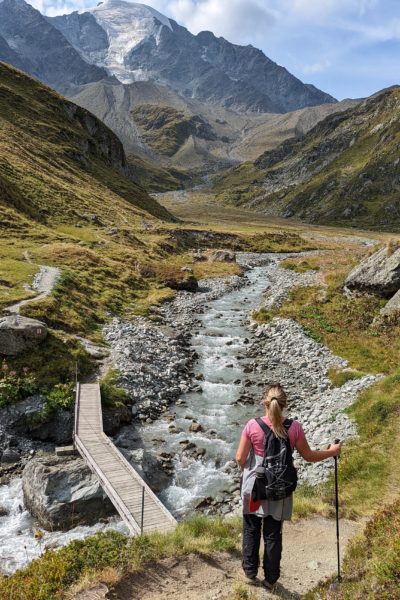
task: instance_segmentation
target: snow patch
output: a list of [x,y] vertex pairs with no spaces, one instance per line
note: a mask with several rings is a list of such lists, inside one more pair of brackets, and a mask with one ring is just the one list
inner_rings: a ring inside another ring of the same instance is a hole
[[129,83],[136,80],[135,72],[125,65],[125,59],[131,50],[144,40],[152,36],[159,42],[161,31],[164,26],[173,30],[169,19],[154,9],[146,5],[128,2],[121,0],[107,0],[91,10],[82,9],[81,13],[88,12],[94,16],[98,24],[106,31],[109,41],[109,47],[106,55],[98,66],[106,67],[113,74],[124,83]]

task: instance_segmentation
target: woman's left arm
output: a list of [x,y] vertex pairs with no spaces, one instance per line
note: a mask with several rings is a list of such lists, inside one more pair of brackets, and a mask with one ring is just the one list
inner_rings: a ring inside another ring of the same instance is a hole
[[251,448],[251,442],[248,438],[243,435],[242,434],[237,452],[236,453],[236,461],[242,470],[243,470],[246,462],[246,460]]

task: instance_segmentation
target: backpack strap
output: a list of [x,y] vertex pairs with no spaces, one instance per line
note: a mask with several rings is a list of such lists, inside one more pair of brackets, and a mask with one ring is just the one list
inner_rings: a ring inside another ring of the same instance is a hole
[[[263,418],[257,418],[255,419],[257,423],[264,432],[265,434],[269,434],[272,430],[271,429],[262,419]],[[293,422],[293,419],[286,418],[283,423],[283,425],[287,431],[288,431],[291,426]]]
[[261,418],[257,418],[255,419],[257,423],[266,435],[269,435],[271,432],[272,431],[270,427],[267,425],[265,423]]

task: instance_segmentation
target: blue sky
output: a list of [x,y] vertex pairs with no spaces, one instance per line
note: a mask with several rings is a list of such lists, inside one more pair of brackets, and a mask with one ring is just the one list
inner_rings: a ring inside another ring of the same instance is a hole
[[[147,0],[147,4],[154,7],[167,16],[171,17],[194,33],[204,30],[210,30],[238,44],[251,44],[263,50],[265,54],[307,83],[311,83],[338,98],[367,96],[380,89],[400,82],[400,0]],[[45,14],[59,14],[96,5],[96,1],[52,0],[28,0]]]

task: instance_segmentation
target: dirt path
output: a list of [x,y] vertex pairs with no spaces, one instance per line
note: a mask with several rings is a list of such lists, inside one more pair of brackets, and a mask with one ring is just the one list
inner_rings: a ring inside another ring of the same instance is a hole
[[8,307],[6,311],[12,314],[19,314],[20,308],[32,302],[44,299],[51,293],[60,275],[60,271],[58,268],[41,265],[39,272],[35,275],[33,283],[31,287],[27,286],[27,290],[38,292],[35,296],[21,301]]
[[[297,599],[319,581],[336,572],[336,538],[334,521],[318,517],[284,525],[284,544],[281,579],[273,594],[258,586],[251,586],[242,582],[240,575],[240,555],[235,556],[225,553],[219,553],[211,558],[194,555],[178,558],[166,558],[134,574],[127,576],[110,591],[103,583],[74,595],[73,600],[230,600],[235,597],[234,591],[244,587],[249,593],[249,600],[267,600],[275,597]],[[341,543],[343,551],[349,539],[361,529],[361,525],[351,521],[341,520]],[[260,569],[259,576],[263,576]]]

